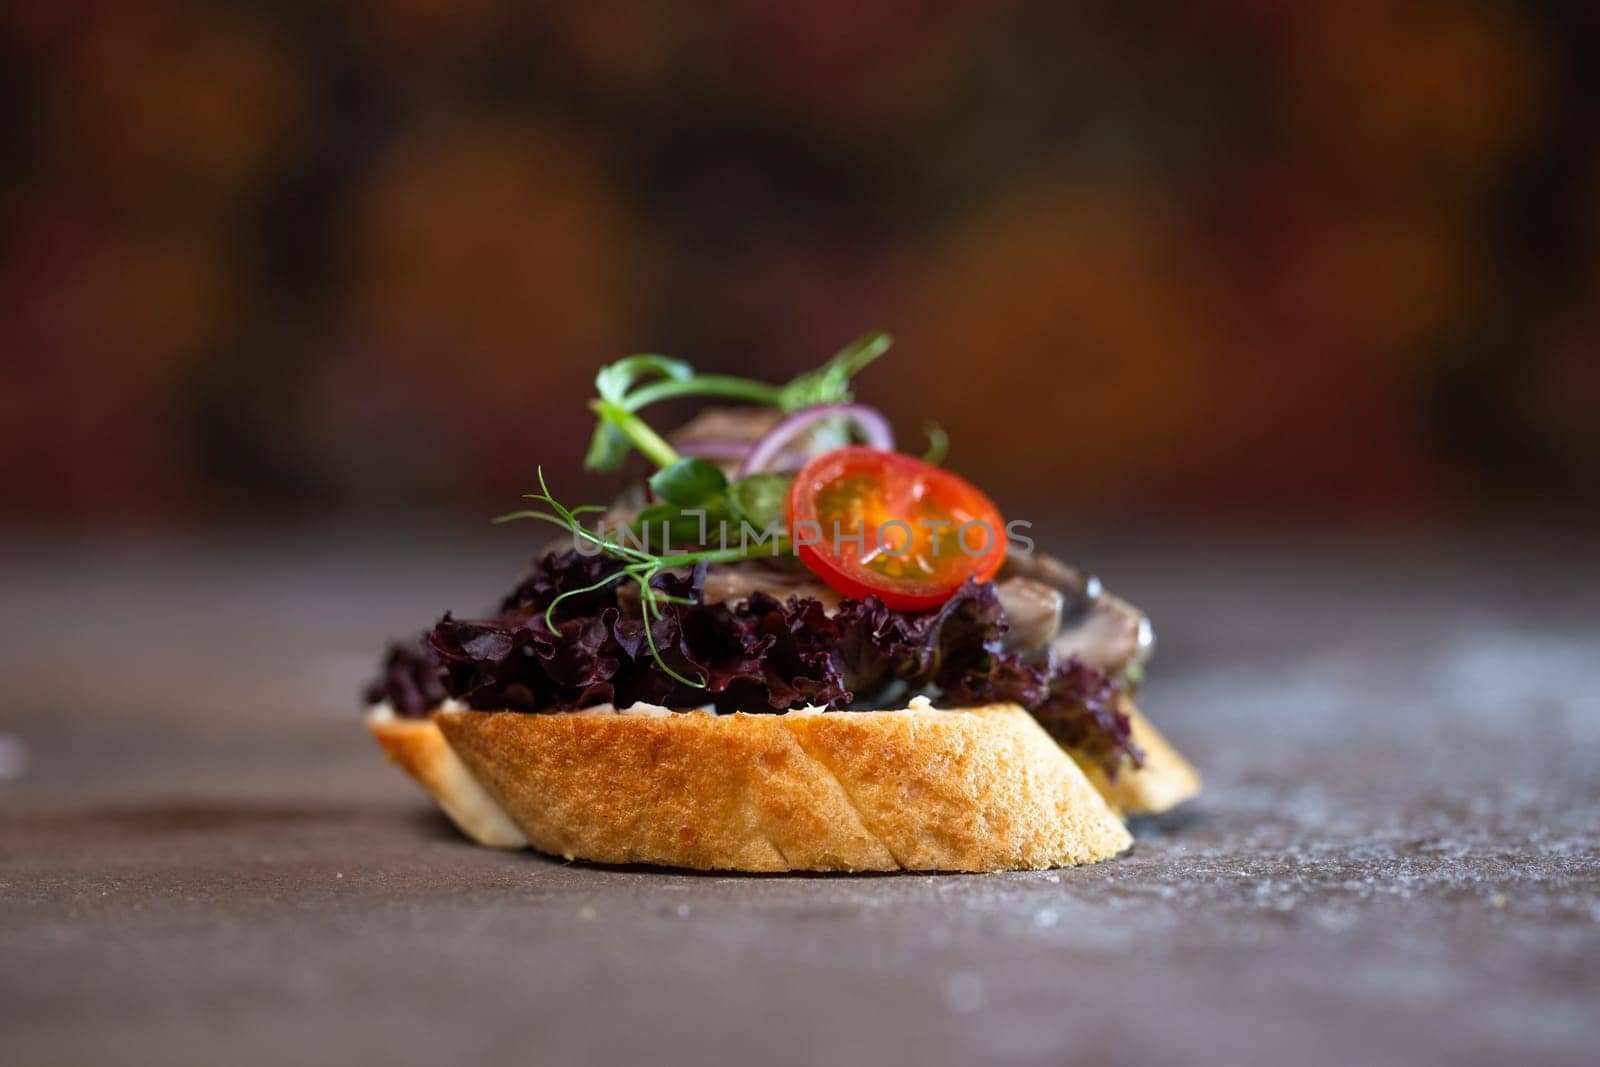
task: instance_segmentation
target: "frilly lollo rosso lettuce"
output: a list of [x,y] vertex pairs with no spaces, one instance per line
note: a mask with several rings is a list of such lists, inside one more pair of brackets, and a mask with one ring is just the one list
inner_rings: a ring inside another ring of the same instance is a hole
[[637,607],[625,611],[617,596],[619,563],[570,551],[544,557],[490,619],[460,620],[447,614],[418,645],[393,647],[367,699],[387,699],[401,714],[422,715],[449,696],[477,709],[537,712],[641,701],[675,707],[714,706],[719,712],[777,712],[805,706],[851,707],[902,706],[911,693],[930,692],[946,707],[1014,701],[1026,708],[1061,742],[1090,754],[1113,772],[1126,762],[1141,763],[1114,681],[1077,661],[1030,663],[1000,650],[1006,618],[991,584],[969,581],[938,610],[919,613],[894,611],[875,597],[843,600],[831,614],[813,597],[778,598],[759,592],[735,603],[701,603],[702,567],[687,575],[664,573],[652,580],[658,592],[690,603],[664,603],[648,634]]
[[401,716],[420,717],[443,702],[449,695],[445,688],[442,666],[426,641],[420,638],[407,642],[397,642],[390,645],[385,653],[378,676],[367,685],[362,694],[367,705],[387,703]]

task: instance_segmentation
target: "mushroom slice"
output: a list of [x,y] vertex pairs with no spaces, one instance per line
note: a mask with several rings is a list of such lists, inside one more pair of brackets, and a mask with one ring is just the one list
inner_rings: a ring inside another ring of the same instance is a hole
[[1093,576],[1044,553],[1035,552],[1024,555],[1009,552],[996,579],[1022,578],[1042,583],[1060,592],[1063,596],[1063,621],[1068,623],[1085,614],[1101,590],[1100,581]]
[[674,446],[691,445],[699,442],[720,441],[753,444],[761,439],[782,417],[782,412],[770,407],[752,406],[713,406],[704,409],[688,422],[668,435],[668,439]]
[[[1154,636],[1148,617],[1128,602],[1104,590],[1100,580],[1045,553],[1036,553],[1008,556],[1000,572],[997,589],[1006,582],[1021,580],[1042,583],[1062,593],[1060,625],[1047,637],[1049,653],[1058,661],[1074,656],[1091,667],[1116,675],[1147,661],[1153,650]],[[1022,640],[1012,643],[1008,634],[1008,650],[1026,650],[1033,647]],[[1008,620],[1012,607],[1006,602]]]
[[1011,577],[995,581],[994,589],[1004,611],[1008,628],[1003,640],[1003,651],[1010,652],[1041,650],[1047,647],[1059,632],[1065,597],[1061,591],[1034,578]]
[[1075,656],[1089,666],[1113,675],[1121,675],[1131,667],[1144,664],[1155,648],[1153,630],[1147,617],[1126,601],[1110,593],[1102,592],[1081,619],[1064,628],[1051,642],[1050,651],[1057,660]]
[[762,561],[713,566],[707,569],[704,585],[704,603],[744,600],[756,592],[765,592],[781,600],[796,596],[817,599],[830,614],[837,609],[842,595],[803,568],[795,569]]

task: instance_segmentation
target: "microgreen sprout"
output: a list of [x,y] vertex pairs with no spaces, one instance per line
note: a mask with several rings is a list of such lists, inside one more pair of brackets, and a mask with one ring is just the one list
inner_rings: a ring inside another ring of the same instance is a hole
[[[648,484],[665,502],[646,512],[681,513],[688,509],[746,518],[779,514],[785,481],[762,473],[730,485],[720,469],[702,459],[683,457],[637,413],[648,405],[678,397],[716,397],[778,408],[783,411],[850,402],[852,377],[886,352],[892,343],[887,333],[871,332],[851,342],[820,368],[801,375],[782,386],[729,375],[697,374],[687,362],[656,354],[633,355],[602,368],[595,379],[598,396],[589,405],[598,417],[584,465],[590,470],[612,470],[621,466],[630,449],[636,450],[659,469]],[[545,624],[555,629],[555,609],[567,598],[593,592],[625,579],[637,582],[646,637],[654,661],[670,676],[687,687],[704,687],[706,679],[690,680],[665,663],[656,645],[652,623],[662,618],[664,604],[694,602],[662,592],[652,584],[665,571],[705,564],[738,562],[764,551],[774,556],[790,547],[787,537],[741,546],[676,553],[654,553],[644,544],[629,544],[619,535],[608,536],[584,526],[582,516],[606,510],[593,504],[569,509],[551,495],[540,468],[538,492],[523,496],[545,506],[500,516],[495,523],[531,518],[565,529],[575,540],[622,563],[620,570],[584,588],[562,591],[545,610]]]
[[678,397],[712,397],[774,407],[788,413],[811,406],[846,403],[852,399],[850,384],[853,377],[887,351],[892,341],[886,332],[869,332],[848,344],[820,368],[798,376],[783,386],[730,375],[698,374],[684,361],[654,354],[633,355],[602,368],[596,377],[597,398],[590,405],[599,418],[584,464],[590,470],[618,469],[632,446],[658,467],[668,467],[679,458],[675,450],[636,414],[647,405]]
[[693,604],[695,600],[666,593],[655,587],[654,580],[664,572],[704,564],[737,562],[762,554],[777,555],[788,548],[788,539],[780,536],[766,543],[677,553],[657,553],[625,542],[621,537],[590,529],[580,520],[583,515],[606,511],[597,504],[568,508],[551,494],[541,468],[537,469],[539,491],[524,494],[524,498],[538,502],[548,509],[525,509],[497,517],[495,523],[530,519],[563,528],[574,538],[624,564],[620,570],[588,586],[564,591],[546,607],[545,624],[555,631],[555,609],[567,598],[597,591],[625,578],[637,582],[646,640],[653,659],[662,670],[679,683],[694,688],[703,688],[707,680],[687,678],[665,662],[656,644],[652,623],[662,617],[665,604]]

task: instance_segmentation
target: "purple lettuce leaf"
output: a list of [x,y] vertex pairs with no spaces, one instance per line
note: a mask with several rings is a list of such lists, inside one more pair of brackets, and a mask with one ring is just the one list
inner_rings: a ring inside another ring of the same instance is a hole
[[[662,574],[654,582],[659,592],[693,602],[665,604],[648,631],[667,670],[653,655],[636,602],[624,608],[615,583],[561,600],[547,623],[546,610],[562,592],[589,587],[620,570],[614,561],[571,553],[546,555],[490,619],[464,620],[445,615],[418,648],[392,650],[369,693],[379,693],[403,714],[422,715],[449,695],[479,710],[563,711],[608,702],[622,707],[640,701],[678,707],[712,704],[720,711],[775,712],[806,706],[846,707],[862,694],[928,691],[949,707],[1013,701],[1029,709],[1061,743],[1089,752],[1113,771],[1125,761],[1141,763],[1114,681],[1076,661],[1032,663],[1000,651],[1006,618],[991,584],[969,581],[935,612],[911,613],[890,610],[876,597],[843,600],[832,614],[814,598],[797,596],[782,600],[760,591],[736,603],[702,603],[703,567],[685,575]],[[674,674],[705,683],[687,687]]]
[[449,695],[445,687],[442,666],[423,637],[406,642],[394,642],[387,647],[377,676],[363,690],[363,699],[368,706],[386,702],[400,715],[413,717],[422,716],[445,700]]

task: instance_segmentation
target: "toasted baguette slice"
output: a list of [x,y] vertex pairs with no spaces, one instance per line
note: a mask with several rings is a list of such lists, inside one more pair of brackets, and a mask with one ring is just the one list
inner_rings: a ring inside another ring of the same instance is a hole
[[397,717],[388,706],[378,705],[369,710],[366,721],[369,731],[384,749],[390,761],[400,766],[430,794],[459,829],[477,843],[492,847],[518,849],[528,846],[527,839],[493,798],[488,795],[462,763],[431,719],[408,719]]
[[[443,711],[432,718],[454,754],[536,848],[571,859],[751,871],[902,869],[984,871],[1065,866],[1108,858],[1132,844],[1125,828],[1083,774],[1027,713],[1013,704],[978,709],[745,715],[572,713],[544,715]],[[395,744],[391,723],[378,722],[373,727]]]
[[1012,704],[959,711],[922,710],[801,714],[530,715],[513,713],[441,712],[434,717],[452,748],[538,849],[568,858],[745,871],[832,870],[1006,870],[1063,866],[1105,859],[1132,844],[1127,831],[1079,771],[1026,712]]
[[1138,769],[1124,768],[1113,780],[1099,762],[1068,749],[1093,785],[1098,789],[1113,809],[1123,816],[1130,816],[1162,813],[1199,794],[1202,784],[1198,772],[1166,739],[1129,699],[1123,698],[1121,709],[1130,717],[1132,738],[1144,753],[1144,764]]

